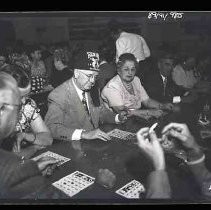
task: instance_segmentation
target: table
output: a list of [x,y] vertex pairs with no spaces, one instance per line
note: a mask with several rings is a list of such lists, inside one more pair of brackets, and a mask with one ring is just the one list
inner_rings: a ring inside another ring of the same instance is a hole
[[[124,198],[116,194],[115,191],[133,179],[140,181],[146,188],[147,176],[152,169],[152,164],[135,144],[116,141],[104,142],[100,140],[86,140],[67,142],[59,142],[55,140],[53,145],[45,149],[38,152],[37,155],[45,151],[51,151],[57,153],[66,157],[71,158],[71,161],[67,162],[54,171],[53,175],[47,179],[52,183],[73,172],[78,170],[91,176],[96,177],[99,169],[102,168],[107,168],[115,174],[117,179],[114,187],[109,190],[97,183],[94,184],[72,197],[64,196],[61,197],[61,201],[68,202],[113,202],[117,203],[132,202],[147,202],[145,199],[141,199],[133,201]],[[199,201],[199,190],[194,181],[190,173],[180,159],[176,158],[169,154],[166,154],[166,159],[167,169],[173,194],[172,195],[172,200],[176,202],[195,202]],[[130,131],[134,131],[144,126],[141,122],[137,122],[137,118],[130,121],[122,125],[105,125],[101,127],[102,130],[107,131],[112,129],[115,127]],[[59,191],[56,189],[52,186],[52,190]],[[44,193],[48,193],[48,189],[46,189]]]

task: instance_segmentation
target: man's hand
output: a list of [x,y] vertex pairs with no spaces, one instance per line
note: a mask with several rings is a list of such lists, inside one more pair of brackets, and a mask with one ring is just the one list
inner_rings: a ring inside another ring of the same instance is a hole
[[56,167],[56,165],[59,161],[52,157],[51,157],[45,156],[47,157],[42,157],[40,158],[36,161],[39,169],[42,174],[45,175],[51,175],[53,171]]
[[198,94],[193,88],[188,96],[184,96],[181,98],[181,102],[186,103],[192,103],[198,99]]
[[179,112],[180,110],[180,109],[179,105],[177,105],[170,103],[167,103],[163,104],[163,110],[175,112]]
[[165,160],[164,153],[162,148],[154,131],[150,133],[149,132],[149,128],[141,128],[137,133],[138,145],[148,156],[152,161],[154,166],[155,170],[164,170],[165,168]]
[[174,110],[174,104],[170,103],[164,103],[162,107],[163,110],[172,111]]
[[166,135],[170,135],[176,138],[181,141],[181,142],[185,148],[192,150],[198,149],[199,147],[197,143],[196,143],[194,138],[190,132],[187,125],[185,124],[175,123],[171,123],[164,127],[164,129],[162,131],[163,134],[166,133]]
[[82,131],[81,138],[81,139],[85,139],[89,140],[94,139],[100,139],[104,141],[112,140],[111,139],[106,133],[102,131],[98,128],[99,129],[95,129],[90,131]]

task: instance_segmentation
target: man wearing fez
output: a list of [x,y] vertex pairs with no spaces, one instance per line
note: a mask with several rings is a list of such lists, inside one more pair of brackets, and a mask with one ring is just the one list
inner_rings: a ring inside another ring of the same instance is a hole
[[73,77],[66,81],[55,89],[49,94],[48,99],[49,104],[48,111],[45,118],[45,122],[51,131],[54,139],[65,140],[74,140],[87,139],[85,140],[98,139],[106,141],[111,139],[106,133],[99,129],[99,125],[105,123],[119,123],[123,122],[127,119],[125,111],[121,112],[117,115],[113,113],[104,106],[99,96],[98,90],[96,91],[94,96],[91,94],[96,81],[97,77],[99,73],[99,54],[95,52],[81,50],[75,58],[74,63],[74,72]]

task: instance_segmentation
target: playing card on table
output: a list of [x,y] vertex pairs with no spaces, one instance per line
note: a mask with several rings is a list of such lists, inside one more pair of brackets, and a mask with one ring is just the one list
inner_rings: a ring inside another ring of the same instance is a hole
[[129,132],[117,129],[115,129],[107,133],[110,137],[112,137],[124,140],[130,140],[136,138],[136,134],[134,133]]
[[70,174],[55,182],[52,185],[59,189],[69,196],[71,197],[78,193],[82,190],[93,184],[95,180],[95,178],[88,175],[84,173],[77,171],[73,172],[75,173]]
[[136,199],[140,198],[140,193],[144,193],[145,192],[145,188],[144,187],[140,182],[136,180],[132,180],[132,181],[128,183],[121,188],[116,191],[116,193],[126,198],[132,199]]
[[59,161],[57,164],[57,166],[59,166],[72,159],[68,158],[67,158],[56,153],[50,151],[46,151],[48,152],[43,153],[36,157],[32,158],[32,160],[37,161],[39,158],[49,156],[47,157],[52,157]]

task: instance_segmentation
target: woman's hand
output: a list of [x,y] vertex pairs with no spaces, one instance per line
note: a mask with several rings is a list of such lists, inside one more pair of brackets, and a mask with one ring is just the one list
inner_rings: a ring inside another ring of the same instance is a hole
[[20,132],[22,133],[18,133],[16,136],[16,141],[13,146],[13,152],[17,153],[21,151],[21,144],[24,140],[25,141],[33,143],[36,137],[35,134],[31,133],[27,134],[29,133]]
[[143,119],[148,120],[152,117],[150,116],[148,110],[134,110],[136,109],[132,110],[134,109],[130,109],[129,108],[127,117],[136,116],[137,116]]
[[162,116],[163,114],[164,116],[164,112],[162,110],[158,109],[150,109],[152,110],[148,110],[148,115],[152,117],[158,118]]

